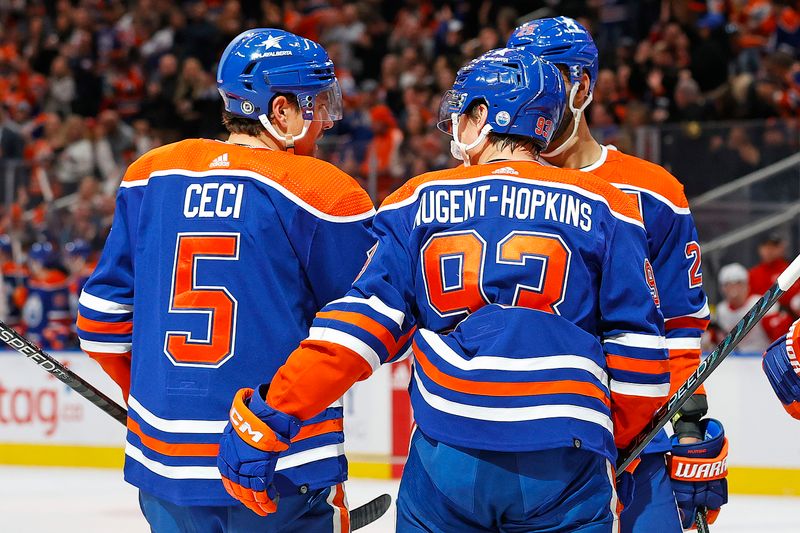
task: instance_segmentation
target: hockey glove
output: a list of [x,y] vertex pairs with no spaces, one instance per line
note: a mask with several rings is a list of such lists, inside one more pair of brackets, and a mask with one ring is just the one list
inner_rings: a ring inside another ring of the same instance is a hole
[[714,522],[722,505],[726,504],[728,499],[727,480],[727,463],[728,445],[721,423],[713,419],[706,419],[699,422],[704,432],[704,441],[692,444],[679,444],[676,436],[672,436],[672,452],[667,454],[667,459],[677,504],[681,515],[683,529],[693,528],[697,508],[704,508],[708,510],[707,516],[709,525]]
[[277,510],[278,494],[272,482],[279,452],[288,449],[291,438],[295,436],[300,428],[300,421],[294,417],[272,409],[263,399],[266,392],[261,386],[257,395],[251,388],[241,389],[235,395],[231,409],[229,421],[221,438],[217,463],[226,491],[258,515],[265,516]]
[[775,341],[765,352],[762,363],[762,367],[770,384],[787,412],[796,419],[800,419],[800,364],[795,354],[795,348],[798,344],[798,338],[800,334],[799,320],[791,325],[787,335]]

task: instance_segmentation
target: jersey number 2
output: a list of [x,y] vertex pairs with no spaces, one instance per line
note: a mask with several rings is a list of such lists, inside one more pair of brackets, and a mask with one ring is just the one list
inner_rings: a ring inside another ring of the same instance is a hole
[[[471,313],[490,303],[483,289],[483,274],[487,243],[475,230],[441,233],[431,238],[422,250],[423,269],[430,305],[442,316],[450,316],[466,312]],[[559,315],[558,306],[564,300],[571,253],[560,236],[553,234],[524,231],[512,231],[496,244],[496,264],[524,266],[528,260],[541,262],[541,276],[530,280],[530,284],[517,284],[512,305],[525,307]],[[448,284],[445,279],[448,261],[457,271],[455,281]]]
[[194,338],[190,331],[167,331],[165,341],[164,351],[177,366],[221,366],[234,352],[238,302],[224,286],[202,286],[197,284],[197,271],[202,261],[215,260],[239,260],[239,233],[180,233],[177,238],[169,310],[169,314],[204,314],[208,316],[208,329],[205,338]]

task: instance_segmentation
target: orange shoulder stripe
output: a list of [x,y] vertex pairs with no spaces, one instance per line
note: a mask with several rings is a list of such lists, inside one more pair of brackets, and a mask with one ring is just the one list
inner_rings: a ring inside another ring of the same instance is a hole
[[562,185],[583,190],[591,195],[600,196],[608,205],[611,210],[641,224],[642,218],[635,204],[628,196],[606,181],[590,174],[576,170],[548,167],[532,161],[504,161],[490,164],[456,168],[423,174],[411,179],[386,199],[380,208],[382,208],[403,202],[414,196],[422,185],[435,181],[445,181],[492,177],[494,172],[504,168],[511,168],[515,174],[502,172],[497,174],[498,179],[506,178],[512,180],[528,180],[550,183],[555,187]]
[[152,150],[131,165],[125,175],[124,182],[144,182],[155,172],[177,169],[185,171],[190,175],[201,173],[204,177],[217,175],[221,178],[228,176],[250,176],[284,190],[314,208],[328,215],[339,217],[357,216],[370,213],[373,208],[372,201],[356,180],[331,164],[316,158],[296,155],[281,151],[255,148],[205,139],[188,139]]
[[614,184],[627,185],[658,195],[679,209],[689,209],[689,204],[684,192],[684,187],[675,177],[662,167],[643,159],[614,150],[608,150],[607,163],[590,172]]
[[439,385],[453,391],[469,394],[489,396],[529,396],[551,394],[574,394],[591,397],[602,401],[606,406],[610,406],[610,402],[605,392],[596,385],[586,382],[568,380],[541,382],[485,382],[466,380],[446,374],[435,367],[418,347],[416,342],[412,342],[415,360],[427,377]]

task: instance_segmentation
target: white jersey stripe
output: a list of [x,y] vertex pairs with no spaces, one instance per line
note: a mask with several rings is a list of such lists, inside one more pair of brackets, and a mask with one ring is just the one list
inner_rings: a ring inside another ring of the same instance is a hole
[[83,290],[79,298],[79,304],[98,312],[110,314],[125,314],[133,312],[133,305],[119,303],[109,300],[94,296]]
[[190,433],[221,434],[229,420],[193,420],[165,419],[157,416],[144,407],[133,395],[129,395],[128,400],[128,407],[137,414],[149,425],[161,431],[172,433]]
[[[146,457],[141,450],[129,442],[126,442],[125,454],[152,472],[166,478],[175,479],[222,479],[219,470],[214,466],[177,466],[167,465],[155,460]],[[326,446],[312,449],[279,458],[276,464],[276,471],[284,470],[321,460],[341,456],[344,452],[342,444],[333,444]]]
[[91,352],[111,354],[124,354],[132,351],[132,343],[118,343],[106,342],[92,341],[81,338],[79,338],[80,346],[84,351]]
[[497,422],[520,422],[554,418],[569,418],[586,421],[601,426],[613,434],[613,425],[611,420],[607,415],[589,408],[571,405],[561,404],[508,408],[495,408],[463,404],[448,400],[432,393],[427,390],[415,370],[413,375],[422,398],[431,408],[446,413],[467,418]]
[[611,392],[630,396],[648,397],[653,398],[666,397],[669,395],[670,383],[658,384],[642,384],[617,381],[612,379],[610,385]]
[[694,313],[673,317],[665,318],[665,322],[669,322],[670,320],[674,320],[684,318],[705,318],[710,316],[710,310],[708,305],[708,301],[706,300],[703,307],[698,311]]
[[241,177],[255,180],[272,188],[303,209],[316,217],[329,222],[342,223],[354,222],[369,219],[375,214],[375,210],[371,209],[363,213],[347,216],[339,216],[327,214],[312,206],[276,182],[258,173],[245,170],[231,170],[217,169],[199,172],[182,169],[170,169],[152,172],[147,179],[127,182],[123,181],[121,187],[130,187],[147,185],[150,179],[165,176],[177,175],[196,178],[213,177]]
[[666,338],[666,347],[670,350],[697,350],[701,349],[701,337],[680,337],[678,338]]
[[528,358],[522,359],[488,356],[480,356],[469,359],[465,359],[452,350],[436,333],[426,329],[420,329],[419,332],[432,349],[447,363],[461,370],[494,370],[526,372],[527,371],[573,369],[583,370],[592,374],[604,385],[608,385],[608,376],[604,369],[588,358],[577,355],[560,355]]
[[603,341],[604,344],[611,343],[634,348],[659,349],[663,349],[666,347],[665,338],[662,336],[651,335],[632,333],[625,333],[605,338]]
[[331,302],[327,305],[346,303],[352,303],[363,304],[368,306],[378,313],[388,318],[398,325],[398,327],[402,328],[405,316],[403,312],[390,307],[377,297],[374,295],[366,299],[353,296],[346,296]]
[[381,366],[380,356],[366,343],[354,336],[349,334],[332,328],[312,327],[306,340],[313,340],[331,342],[337,344],[355,352],[363,358],[370,366],[373,372]]

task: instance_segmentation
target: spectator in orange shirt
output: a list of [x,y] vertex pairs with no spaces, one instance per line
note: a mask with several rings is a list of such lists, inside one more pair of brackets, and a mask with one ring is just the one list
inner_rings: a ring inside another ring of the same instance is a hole
[[395,179],[403,178],[404,171],[399,159],[399,148],[403,140],[403,133],[399,128],[390,108],[385,105],[377,105],[371,109],[370,114],[373,134],[373,138],[369,145],[361,171],[363,176],[369,176],[373,173],[377,174],[378,184],[378,193],[381,200],[397,187],[399,183],[394,183]]

